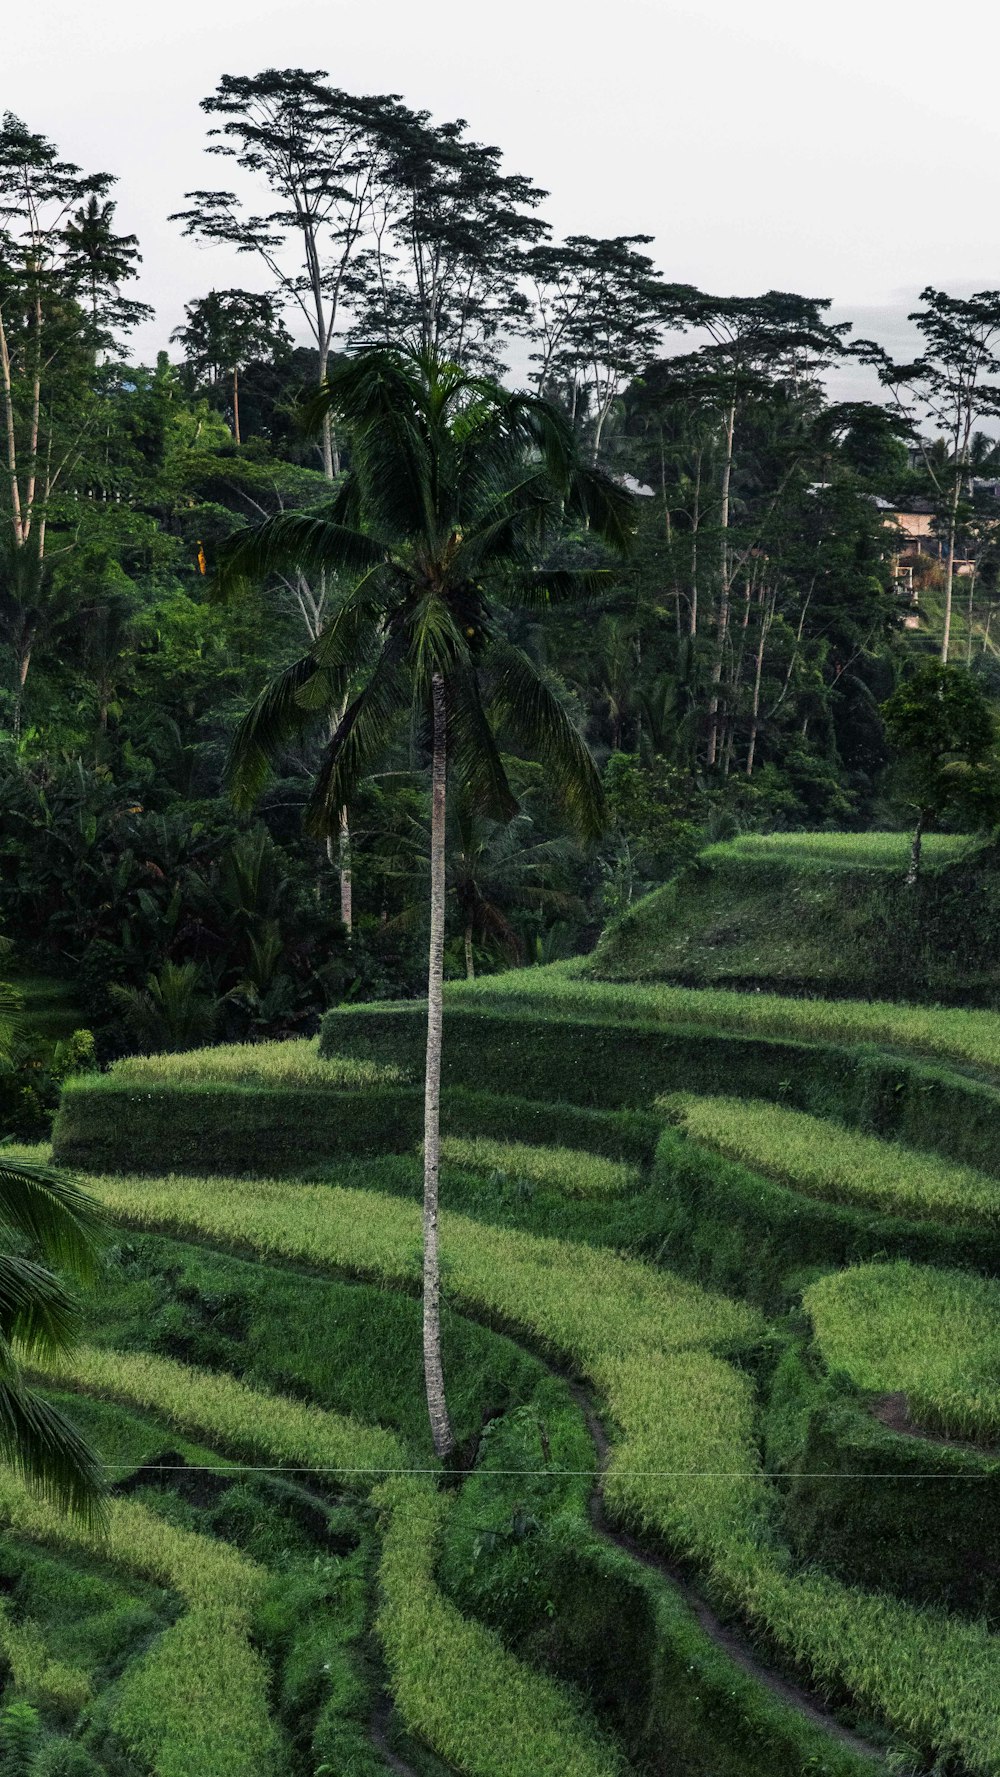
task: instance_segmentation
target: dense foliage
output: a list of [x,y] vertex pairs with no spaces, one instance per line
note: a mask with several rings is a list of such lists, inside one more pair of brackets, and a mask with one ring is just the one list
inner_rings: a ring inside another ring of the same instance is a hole
[[[304,733],[281,750],[277,778],[252,813],[234,813],[222,777],[236,722],[273,674],[312,651],[362,573],[285,556],[247,599],[220,605],[211,596],[223,544],[247,524],[328,505],[351,480],[355,441],[331,401],[313,438],[296,417],[300,402],[358,344],[419,345],[476,373],[526,361],[534,389],[561,408],[582,455],[636,492],[631,559],[590,584],[587,609],[561,604],[552,578],[543,630],[530,610],[494,610],[494,641],[526,655],[593,754],[604,780],[603,838],[586,852],[568,835],[549,780],[501,728],[502,769],[521,811],[512,824],[452,798],[446,964],[454,974],[551,959],[591,945],[601,923],[691,858],[703,839],[733,830],[866,825],[876,813],[907,822],[919,760],[894,776],[882,713],[908,655],[936,648],[940,574],[930,553],[914,569],[923,631],[908,637],[890,508],[917,495],[947,508],[949,546],[975,571],[955,595],[951,644],[991,696],[994,520],[983,488],[991,447],[975,432],[921,453],[896,378],[888,405],[830,403],[823,374],[851,345],[822,300],[771,292],[754,299],[713,297],[665,280],[640,237],[551,239],[533,181],[505,171],[500,152],[390,95],[349,96],[312,71],[224,79],[204,104],[235,189],[190,192],[178,218],[188,233],[239,247],[269,286],[193,293],[176,339],[181,361],[129,364],[124,341],[146,311],[128,295],[140,244],[115,232],[112,175],[82,171],[12,115],[0,130],[0,315],[4,475],[0,491],[0,920],[22,953],[71,980],[103,1054],[309,1032],[327,1003],[416,992],[422,975],[430,811],[428,733],[400,710],[354,783],[342,830],[305,832],[302,817],[325,738]],[[556,565],[581,585],[598,560],[593,531],[577,517]],[[953,334],[982,322],[959,304],[948,311]],[[927,819],[962,799],[941,793]],[[993,819],[985,790],[972,818]]]

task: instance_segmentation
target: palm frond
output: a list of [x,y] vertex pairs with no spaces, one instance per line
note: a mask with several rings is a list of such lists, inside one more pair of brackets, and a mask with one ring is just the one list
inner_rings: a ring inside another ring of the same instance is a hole
[[[60,1280],[47,1268],[30,1259],[5,1254],[0,1256],[0,1332],[8,1347],[15,1340],[27,1359],[48,1359],[70,1347],[77,1332],[79,1317],[79,1306]],[[7,1374],[0,1352],[0,1374]]]
[[432,464],[427,435],[427,381],[417,357],[381,349],[359,353],[333,366],[322,389],[307,410],[312,423],[319,424],[327,413],[344,415],[352,440],[352,476],[358,485],[358,497],[365,512],[397,538],[435,529],[435,517],[430,497],[433,483]]
[[557,605],[596,598],[614,587],[615,576],[611,569],[562,567],[538,570],[518,576],[509,595],[510,604],[522,609],[541,610]]
[[396,722],[410,699],[401,638],[393,637],[386,643],[364,688],[348,706],[330,742],[318,772],[305,815],[307,830],[322,838],[331,831],[341,809],[352,801],[357,784],[389,741]]
[[224,781],[237,807],[246,810],[251,808],[271,777],[275,760],[280,750],[317,721],[317,711],[304,706],[300,698],[320,672],[311,649],[264,687],[241,720],[232,739],[224,771]]
[[94,1276],[106,1225],[104,1215],[96,1201],[70,1179],[49,1168],[10,1159],[0,1149],[0,1228],[27,1239],[47,1262],[87,1280]]
[[225,540],[220,547],[210,591],[216,598],[228,599],[265,580],[273,571],[315,573],[325,570],[340,570],[350,575],[364,573],[388,560],[388,545],[361,530],[350,527],[332,518],[326,508],[315,508],[308,511],[280,513]]
[[57,1407],[23,1385],[0,1379],[0,1456],[50,1503],[82,1519],[92,1531],[101,1531],[106,1521],[105,1482],[99,1462],[71,1422]]
[[447,687],[447,742],[449,766],[461,788],[462,796],[459,805],[459,821],[466,820],[470,811],[500,822],[509,821],[518,811],[518,802],[511,789],[500,752],[483,707],[475,672],[471,671],[452,674]]
[[436,592],[427,592],[418,601],[409,622],[408,655],[418,695],[426,695],[429,691],[433,677],[438,674],[449,680],[454,672],[463,670],[470,664],[468,638],[464,635],[449,604]]
[[619,553],[627,553],[634,543],[638,506],[636,498],[615,478],[599,468],[579,466],[572,474],[566,511],[583,520],[592,534],[600,538]]
[[525,749],[541,761],[582,836],[596,839],[605,825],[603,792],[597,767],[563,700],[541,675],[526,654],[511,645],[497,643],[494,656],[498,670],[489,704],[498,726],[507,727]]

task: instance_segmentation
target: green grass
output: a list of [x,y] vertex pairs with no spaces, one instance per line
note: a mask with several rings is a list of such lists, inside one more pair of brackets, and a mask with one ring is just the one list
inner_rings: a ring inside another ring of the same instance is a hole
[[0,1471],[0,1520],[21,1537],[101,1556],[127,1571],[148,1577],[180,1594],[187,1611],[126,1669],[113,1715],[114,1726],[132,1752],[159,1777],[270,1777],[275,1765],[277,1739],[267,1709],[267,1668],[251,1644],[254,1615],[269,1585],[267,1571],[225,1543],[171,1525],[138,1501],[112,1499],[106,1534],[92,1532],[38,1499],[9,1472]]
[[752,1384],[748,1378],[705,1351],[682,1351],[601,1365],[597,1374],[622,1433],[606,1480],[608,1502],[621,1517],[698,1560],[717,1593],[822,1686],[848,1691],[926,1753],[959,1760],[962,1769],[991,1777],[1000,1771],[1000,1721],[994,1703],[1000,1684],[1000,1641],[980,1623],[959,1621],[934,1608],[922,1609],[845,1584],[813,1568],[796,1571],[776,1537],[776,1498],[760,1470]]
[[367,1488],[375,1476],[396,1470],[408,1463],[405,1448],[391,1432],[247,1385],[235,1376],[202,1370],[150,1353],[83,1346],[39,1369],[48,1380],[72,1385],[99,1396],[152,1410],[183,1433],[216,1441],[226,1450],[243,1455],[265,1454],[280,1463],[328,1471],[331,1484],[336,1478],[349,1487]]
[[449,1500],[414,1481],[387,1483],[378,1494],[387,1518],[380,1572],[382,1602],[377,1625],[384,1646],[395,1702],[410,1729],[425,1738],[449,1763],[471,1777],[618,1777],[626,1768],[622,1757],[559,1686],[520,1663],[488,1628],[466,1619],[443,1597],[434,1580],[436,1552],[449,1512]]
[[[709,1343],[727,1348],[760,1336],[764,1322],[754,1310],[640,1262],[623,1259],[603,1249],[482,1224],[457,1214],[441,1215],[444,1293],[455,1306],[469,1305],[501,1324],[530,1328],[547,1348],[586,1360],[592,1352],[627,1351]],[[87,1186],[114,1217],[130,1226],[198,1234],[279,1257],[336,1268],[389,1283],[416,1286],[421,1274],[421,1212],[418,1204],[369,1191],[327,1186],[228,1179],[132,1179],[115,1176],[88,1178]]]
[[480,1137],[446,1136],[441,1141],[441,1158],[446,1165],[468,1172],[501,1175],[507,1181],[553,1191],[573,1197],[602,1197],[620,1195],[636,1187],[641,1177],[639,1170],[622,1162],[591,1154],[579,1149],[538,1145]]
[[684,1130],[699,1143],[810,1196],[832,1202],[867,1206],[883,1214],[930,1219],[949,1224],[977,1223],[995,1228],[1000,1222],[1000,1182],[968,1167],[957,1166],[891,1142],[868,1136],[824,1119],[761,1100],[671,1093],[657,1102],[660,1108],[678,1117]]
[[914,1419],[929,1430],[960,1438],[990,1442],[1000,1439],[1000,1283],[970,1274],[900,1263],[863,1265],[822,1279],[807,1290],[803,1299],[812,1320],[819,1349],[829,1369],[845,1374],[857,1388],[885,1393],[905,1392]]
[[[751,1379],[712,1353],[755,1337],[763,1325],[753,1312],[637,1263],[585,1248],[489,1228],[447,1215],[441,1219],[446,1289],[450,1298],[514,1324],[573,1360],[601,1388],[620,1434],[606,1484],[612,1509],[700,1563],[716,1590],[821,1684],[844,1688],[924,1748],[958,1753],[969,1770],[993,1777],[1000,1773],[1000,1723],[992,1700],[1000,1687],[1000,1643],[979,1626],[864,1592],[816,1572],[795,1573],[776,1535],[776,1496],[760,1471]],[[370,1193],[278,1184],[248,1188],[229,1181],[134,1181],[104,1178],[91,1186],[114,1213],[139,1226],[163,1224],[224,1241],[241,1241],[261,1252],[380,1276],[390,1283],[414,1283],[420,1271],[416,1206]]]
[[388,1063],[381,1064],[344,1057],[321,1059],[316,1039],[291,1039],[250,1044],[225,1044],[180,1053],[122,1058],[103,1076],[109,1091],[122,1084],[199,1085],[215,1083],[242,1086],[307,1088],[358,1089],[397,1082],[403,1077],[400,1069]]
[[451,1004],[501,1011],[524,1009],[563,1018],[701,1028],[749,1035],[846,1044],[871,1044],[1000,1074],[1000,1013],[981,1010],[896,1004],[888,1001],[826,1000],[765,993],[745,993],[720,989],[587,981],[556,966],[544,969],[514,971],[470,983],[450,984],[446,993]]
[[[699,861],[705,863],[746,860],[802,863],[814,861],[823,865],[843,865],[851,868],[905,870],[909,863],[912,836],[907,832],[829,832],[822,831],[744,835],[708,846],[699,855]],[[957,859],[977,843],[974,838],[963,835],[929,833],[923,838],[923,857],[931,865]]]

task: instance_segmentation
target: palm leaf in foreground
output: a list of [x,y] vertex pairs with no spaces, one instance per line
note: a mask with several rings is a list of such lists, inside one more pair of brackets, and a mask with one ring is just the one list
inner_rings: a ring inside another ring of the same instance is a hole
[[104,1222],[96,1203],[73,1182],[49,1168],[13,1159],[0,1149],[0,1236],[6,1246],[25,1250],[0,1252],[0,1455],[51,1502],[97,1526],[103,1521],[103,1482],[99,1461],[66,1416],[25,1384],[22,1367],[36,1359],[46,1361],[71,1347],[77,1331],[78,1306],[52,1265],[83,1280],[94,1276]]

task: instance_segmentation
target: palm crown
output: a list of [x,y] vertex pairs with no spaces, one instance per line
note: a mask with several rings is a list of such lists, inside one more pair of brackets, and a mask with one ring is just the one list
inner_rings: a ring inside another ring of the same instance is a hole
[[605,577],[601,570],[547,567],[545,556],[569,519],[586,525],[590,533],[622,548],[631,532],[632,499],[611,477],[580,462],[570,426],[548,402],[468,375],[431,357],[377,351],[360,355],[335,368],[311,412],[316,423],[332,408],[351,436],[351,470],[331,501],[304,513],[281,514],[230,541],[217,576],[223,592],[279,568],[335,572],[356,583],[317,642],[259,696],[237,731],[229,771],[239,801],[254,800],[281,745],[334,712],[337,722],[315,783],[308,818],[313,831],[327,832],[387,736],[388,727],[411,698],[426,706],[435,676],[446,685],[449,765],[478,811],[505,820],[517,808],[493,733],[499,728],[543,762],[583,833],[594,834],[601,822],[598,774],[562,700],[531,660],[505,633],[504,608],[536,609],[594,593]]

